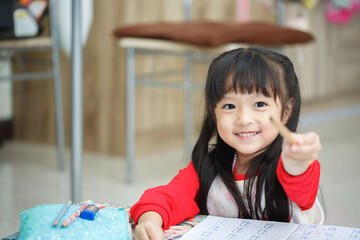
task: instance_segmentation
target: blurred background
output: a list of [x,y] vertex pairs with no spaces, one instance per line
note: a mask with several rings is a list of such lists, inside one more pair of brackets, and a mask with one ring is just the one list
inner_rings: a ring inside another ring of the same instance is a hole
[[[119,38],[112,33],[118,28],[141,23],[174,22],[186,21],[182,0],[125,0],[83,1],[83,21],[84,27],[83,58],[83,155],[81,199],[128,205],[133,205],[145,189],[166,183],[189,162],[189,150],[184,148],[184,92],[180,89],[156,88],[137,85],[135,99],[135,147],[134,180],[130,184],[126,179],[126,49],[119,46]],[[318,159],[322,165],[320,188],[327,218],[325,224],[360,227],[360,208],[358,204],[360,180],[360,159],[357,151],[360,146],[360,18],[358,1],[285,1],[284,25],[311,33],[316,40],[305,44],[285,45],[277,49],[290,57],[296,68],[300,82],[303,101],[303,108],[299,132],[314,131],[320,135],[324,147]],[[70,140],[71,126],[71,66],[69,42],[60,41],[60,66],[66,154],[65,170],[58,170],[53,82],[40,80],[16,82],[0,81],[0,238],[19,231],[21,212],[40,204],[65,203],[71,198]],[[233,23],[243,23],[251,21],[260,21],[277,24],[279,12],[277,0],[192,0],[191,5],[191,21],[213,21]],[[185,59],[171,56],[146,55],[136,58],[136,73],[140,74],[155,70],[169,70],[186,65]],[[201,122],[203,103],[202,90],[193,91],[194,105],[193,119],[196,138]],[[1,58],[0,76],[21,71],[18,60]],[[209,60],[192,65],[194,82],[201,83],[205,81]],[[51,58],[51,50],[19,53],[16,58],[28,59]],[[61,14],[58,22],[60,31],[62,25],[70,24],[71,10],[62,11],[58,4],[56,13]],[[50,30],[49,17],[46,13],[39,23],[41,36],[49,36]],[[166,81],[182,83],[184,75],[167,77]],[[39,70],[39,65],[28,70]],[[332,2],[343,2],[339,6]]]

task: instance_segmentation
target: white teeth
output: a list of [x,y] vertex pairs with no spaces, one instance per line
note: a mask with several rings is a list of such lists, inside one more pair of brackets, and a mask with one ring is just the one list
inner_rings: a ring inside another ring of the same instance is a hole
[[241,137],[247,137],[251,136],[256,135],[256,132],[251,132],[253,133],[246,133],[243,134],[241,133],[236,134]]

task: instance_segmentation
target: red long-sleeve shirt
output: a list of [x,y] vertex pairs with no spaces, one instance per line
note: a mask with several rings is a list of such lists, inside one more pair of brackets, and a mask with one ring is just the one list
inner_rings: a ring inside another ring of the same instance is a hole
[[[131,208],[130,213],[136,224],[141,215],[148,211],[154,211],[160,214],[163,220],[163,229],[166,229],[196,215],[200,212],[196,200],[196,196],[199,189],[199,181],[198,176],[191,161],[187,167],[183,169],[166,185],[160,186],[146,190],[137,203]],[[277,176],[284,189],[290,201],[296,203],[303,211],[311,208],[315,201],[318,189],[320,176],[320,163],[316,160],[310,165],[306,172],[298,176],[292,176],[287,173],[283,167],[281,157],[277,169]],[[244,176],[233,174],[236,181],[244,178]]]

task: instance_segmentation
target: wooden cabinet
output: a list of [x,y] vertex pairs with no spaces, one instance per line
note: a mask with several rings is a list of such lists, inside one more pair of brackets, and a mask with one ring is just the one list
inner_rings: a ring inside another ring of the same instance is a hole
[[359,14],[353,18],[350,24],[344,27],[332,26],[329,27],[329,32],[331,40],[331,45],[328,47],[332,48],[333,54],[333,58],[330,60],[333,67],[332,70],[333,75],[332,76],[335,89],[334,88],[335,93],[340,92],[356,91],[360,94],[360,24],[360,14]]
[[[310,30],[315,37],[314,43],[293,49],[287,47],[287,52],[293,58],[298,71],[301,85],[303,98],[305,102],[313,102],[319,100],[331,99],[342,96],[345,94],[360,94],[360,14],[355,15],[349,24],[342,26],[331,24],[325,18],[325,14],[323,5],[319,4],[316,9],[310,12]],[[296,60],[297,56],[299,50],[304,58],[304,63],[300,66]]]

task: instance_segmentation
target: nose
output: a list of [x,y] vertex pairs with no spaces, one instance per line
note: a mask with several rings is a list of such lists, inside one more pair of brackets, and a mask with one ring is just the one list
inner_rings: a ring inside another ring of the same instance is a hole
[[242,109],[238,111],[236,117],[236,124],[240,125],[244,125],[244,126],[252,123],[253,121],[253,117],[250,111],[246,109]]

